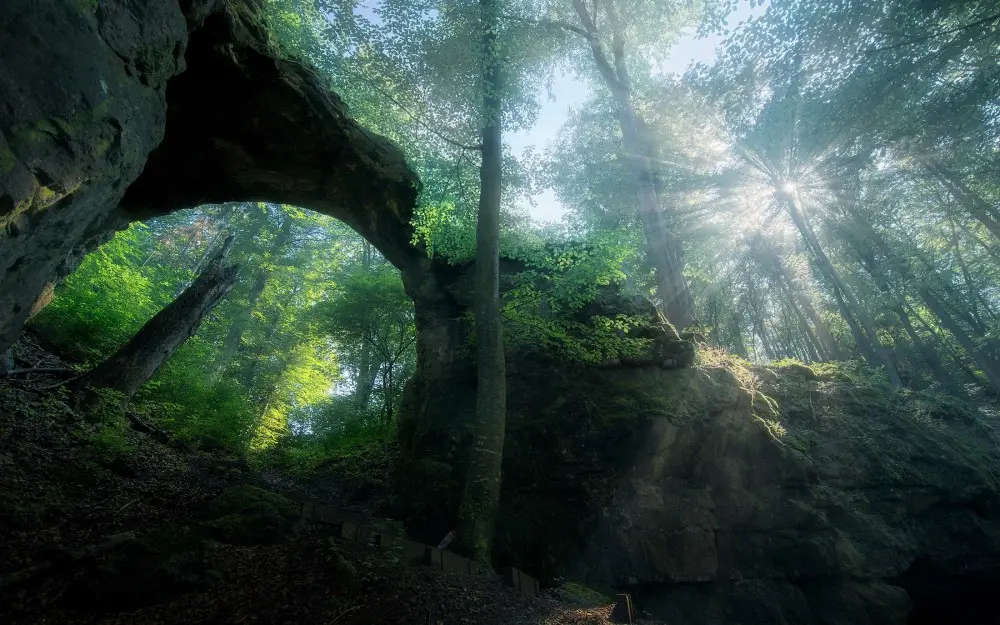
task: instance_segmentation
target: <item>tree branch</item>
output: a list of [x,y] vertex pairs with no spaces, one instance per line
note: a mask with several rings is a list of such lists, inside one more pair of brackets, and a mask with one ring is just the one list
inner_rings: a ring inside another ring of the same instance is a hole
[[871,48],[866,54],[874,54],[922,42],[942,36],[973,28],[982,25],[1000,20],[1000,14],[996,14],[968,24],[935,32],[922,36],[900,42],[881,48]]
[[530,18],[507,14],[502,14],[501,18],[516,21],[538,26],[568,31],[576,34],[589,41],[593,40],[594,34],[580,27],[560,20],[538,19]]
[[3,374],[3,377],[8,377],[21,374],[44,373],[64,373],[73,372],[73,369],[62,367],[38,367],[40,368],[35,368],[13,369]]
[[591,34],[588,38],[594,59],[602,76],[612,89],[617,89],[620,85],[618,78],[602,47],[601,46],[595,21],[586,7],[584,0],[573,0],[573,4],[586,32]]
[[471,145],[462,143],[447,136],[435,129],[425,122],[377,84],[362,73],[357,72],[363,80],[367,82],[377,91],[389,100],[419,125],[444,141],[463,150],[480,151],[482,146],[479,144]]

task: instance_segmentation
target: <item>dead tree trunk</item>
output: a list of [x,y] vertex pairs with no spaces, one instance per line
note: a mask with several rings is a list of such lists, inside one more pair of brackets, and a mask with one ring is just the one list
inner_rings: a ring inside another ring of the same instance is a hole
[[118,391],[125,395],[126,400],[131,398],[139,389],[176,350],[181,345],[196,332],[202,321],[226,295],[236,282],[238,266],[227,266],[224,262],[232,243],[231,236],[197,279],[172,302],[158,313],[137,332],[122,348],[80,379],[77,386],[82,390],[108,388]]

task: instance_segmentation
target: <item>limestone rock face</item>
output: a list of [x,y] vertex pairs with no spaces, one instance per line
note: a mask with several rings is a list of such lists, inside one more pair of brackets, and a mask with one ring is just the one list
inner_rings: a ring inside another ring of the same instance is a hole
[[[652,363],[632,366],[572,366],[535,355],[508,358],[508,429],[504,452],[504,479],[494,552],[495,564],[516,566],[549,582],[566,576],[611,594],[614,588],[632,593],[638,609],[668,622],[703,625],[788,623],[815,624],[991,623],[1000,606],[993,590],[1000,578],[1000,442],[986,415],[955,401],[891,389],[835,368],[752,369],[727,356],[713,363],[711,350],[696,367],[666,370]],[[447,406],[425,422],[411,424],[419,460],[405,469],[398,490],[419,503],[405,510],[409,530],[431,536],[450,524],[460,490],[462,450],[471,435],[464,425],[474,409],[475,379],[471,374],[448,387]]]
[[625,377],[622,369],[565,371],[547,364],[545,377],[529,387],[521,374],[512,386],[499,549],[502,558],[547,578],[569,575],[597,588],[620,588],[632,593],[638,608],[668,622],[713,625],[727,623],[990,623],[1000,605],[992,588],[1000,579],[1000,496],[998,440],[985,416],[949,400],[891,389],[821,370],[810,375],[748,368],[731,363],[673,371],[646,366]]
[[177,2],[62,2],[54,0],[9,0],[0,9],[5,27],[0,40],[0,331],[0,353],[15,339],[37,296],[75,250],[121,224],[114,210],[125,189],[140,173],[148,155],[164,136],[166,81],[182,69],[187,32],[184,17]]

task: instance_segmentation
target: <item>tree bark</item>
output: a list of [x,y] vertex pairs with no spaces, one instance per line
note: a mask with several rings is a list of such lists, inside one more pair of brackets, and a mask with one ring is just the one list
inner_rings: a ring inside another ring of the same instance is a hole
[[801,212],[794,198],[786,196],[785,201],[793,222],[805,240],[807,246],[812,252],[815,259],[821,270],[833,284],[836,297],[845,313],[845,317],[852,329],[862,349],[870,349],[885,368],[892,386],[901,386],[901,380],[894,362],[889,352],[880,342],[871,319],[855,298],[845,282],[824,252],[817,238]]
[[594,60],[615,101],[623,144],[624,160],[636,187],[639,217],[646,237],[647,257],[655,272],[662,313],[680,331],[693,322],[693,302],[683,272],[684,265],[681,245],[666,223],[656,183],[657,176],[654,164],[654,147],[640,135],[641,121],[632,101],[632,85],[626,62],[624,33],[613,0],[602,0],[612,32],[612,60],[608,59],[601,44],[594,15],[583,0],[572,0],[588,40]]
[[291,236],[292,219],[287,216],[270,249],[264,258],[248,294],[248,301],[247,306],[240,310],[232,322],[223,343],[222,350],[214,362],[209,374],[209,378],[213,383],[218,381],[240,346],[244,334],[249,324],[257,304],[266,287],[271,271],[269,266],[281,253]]
[[951,333],[973,361],[982,370],[988,381],[991,388],[996,391],[1000,391],[1000,363],[998,363],[976,346],[975,342],[969,334],[951,314],[941,300],[929,289],[929,288],[921,287],[920,292],[921,296],[929,309],[938,317],[944,327]]
[[226,266],[224,262],[232,242],[231,236],[199,277],[172,302],[158,313],[148,322],[120,349],[80,379],[77,386],[81,389],[109,388],[121,392],[128,400],[187,339],[194,335],[203,320],[235,284],[238,270],[237,266]]
[[[30,320],[45,308],[54,299],[54,282],[47,282],[33,304],[26,321]],[[0,353],[0,375],[9,374],[13,372],[15,365],[13,347],[9,347],[4,353]]]
[[506,409],[506,385],[499,290],[499,223],[502,185],[501,64],[497,48],[498,40],[499,0],[480,0],[483,59],[484,63],[483,94],[482,161],[480,171],[481,190],[478,215],[475,278],[475,323],[478,372],[475,434],[459,514],[458,540],[463,548],[477,561],[489,564],[496,515],[499,504]]
[[922,159],[925,170],[932,176],[938,180],[969,214],[980,222],[996,237],[1000,237],[1000,210],[992,206],[967,185],[963,180],[938,161],[931,159]]

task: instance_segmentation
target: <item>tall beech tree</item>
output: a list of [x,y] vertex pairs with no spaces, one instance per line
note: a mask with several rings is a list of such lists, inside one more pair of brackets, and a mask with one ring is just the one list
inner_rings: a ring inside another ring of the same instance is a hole
[[478,561],[489,564],[496,516],[499,505],[506,411],[506,379],[499,285],[500,223],[502,188],[502,149],[503,83],[502,43],[499,36],[500,0],[480,0],[482,76],[480,195],[476,234],[475,277],[474,299],[477,371],[477,393],[474,437],[459,515],[458,535],[460,543]]

